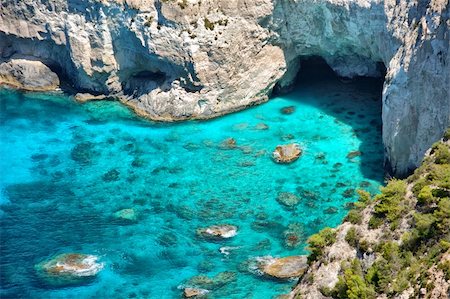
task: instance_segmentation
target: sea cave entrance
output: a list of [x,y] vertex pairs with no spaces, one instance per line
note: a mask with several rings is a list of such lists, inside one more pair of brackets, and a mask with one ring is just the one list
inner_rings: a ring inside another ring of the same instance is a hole
[[[330,67],[324,59],[318,56],[299,57],[300,67],[293,84],[287,87],[281,88],[276,85],[271,98],[287,97],[304,104],[318,107],[324,114],[334,118],[334,123],[337,127],[342,124],[351,128],[352,133],[360,142],[358,147],[348,154],[347,161],[359,163],[363,175],[371,179],[380,178],[380,174],[389,173],[389,167],[385,165],[383,156],[382,133],[382,91],[386,68],[382,62],[377,63],[377,71],[379,75],[375,77],[359,76],[352,78],[341,77]],[[359,160],[354,159],[357,155]]]

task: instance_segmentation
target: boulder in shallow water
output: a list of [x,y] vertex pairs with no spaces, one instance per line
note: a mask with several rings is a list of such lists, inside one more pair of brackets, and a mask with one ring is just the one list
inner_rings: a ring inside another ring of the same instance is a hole
[[292,193],[288,192],[280,192],[277,197],[277,201],[284,206],[289,209],[292,209],[300,202],[301,198]]
[[283,279],[297,277],[299,277],[303,274],[307,267],[307,256],[289,256],[287,257],[279,258],[267,257],[259,258],[258,261],[259,265],[258,267],[261,272],[272,277]]
[[237,147],[237,143],[235,139],[233,138],[227,138],[220,144],[220,148],[223,149],[233,149]]
[[303,240],[304,242],[304,232],[303,225],[300,223],[293,223],[289,224],[287,229],[283,232],[284,236],[284,247],[288,249],[293,249],[300,245]]
[[223,225],[215,225],[205,228],[201,228],[197,229],[197,234],[203,237],[213,239],[225,239],[229,238],[234,237],[237,233],[238,228],[236,226],[232,225],[225,224]]
[[295,107],[293,106],[287,106],[282,108],[281,107],[280,112],[283,114],[287,115],[291,114],[295,112]]
[[113,169],[107,172],[102,176],[102,180],[105,182],[110,182],[119,180],[120,173],[117,169]]
[[134,209],[130,208],[126,208],[128,209],[123,209],[118,211],[114,213],[114,218],[127,221],[133,222],[137,221],[137,214]]
[[279,145],[275,148],[275,149],[272,154],[272,156],[275,162],[284,164],[293,162],[299,158],[302,152],[301,148],[298,144],[292,143],[293,144]]
[[58,255],[48,260],[42,262],[36,265],[35,268],[38,274],[43,280],[52,285],[61,286],[78,284],[90,281],[90,279],[94,278],[104,267],[103,263],[98,263],[98,256],[76,253],[67,253]]
[[213,290],[220,288],[227,284],[232,283],[230,282],[236,281],[237,275],[235,272],[229,271],[224,271],[226,272],[221,272],[212,278],[205,275],[200,275],[192,277],[186,284],[193,288]]
[[256,130],[268,130],[269,128],[269,126],[267,124],[263,123],[258,123],[255,127]]
[[348,153],[346,157],[349,159],[353,159],[354,158],[362,155],[362,152],[360,151],[352,151]]
[[187,298],[195,298],[204,297],[209,291],[205,289],[195,288],[185,288],[183,292],[184,297]]

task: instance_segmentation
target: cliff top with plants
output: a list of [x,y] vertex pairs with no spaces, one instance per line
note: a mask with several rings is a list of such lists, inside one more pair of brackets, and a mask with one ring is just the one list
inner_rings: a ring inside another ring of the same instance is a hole
[[294,298],[319,298],[323,297],[344,298],[448,298],[450,291],[450,129],[447,129],[443,139],[433,145],[426,155],[421,165],[411,176],[403,180],[392,179],[373,199],[366,191],[359,191],[360,198],[341,225],[335,229],[326,228],[309,239],[310,248],[309,269],[301,279],[298,285],[290,295]]

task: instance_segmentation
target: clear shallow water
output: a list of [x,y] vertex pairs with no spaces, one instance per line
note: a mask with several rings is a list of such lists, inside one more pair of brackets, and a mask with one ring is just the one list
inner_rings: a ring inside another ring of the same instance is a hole
[[[362,81],[350,84],[327,80],[305,83],[293,92],[251,109],[206,122],[187,122],[175,124],[157,124],[137,119],[126,109],[116,102],[93,102],[80,105],[63,96],[39,94],[25,94],[7,90],[0,90],[1,112],[0,177],[1,229],[1,298],[178,298],[182,295],[179,289],[191,277],[201,274],[212,276],[224,271],[234,271],[235,279],[211,293],[211,298],[271,298],[278,294],[288,292],[295,282],[281,282],[258,276],[247,271],[245,261],[254,257],[267,255],[278,256],[305,254],[304,243],[307,237],[322,228],[339,224],[346,213],[346,204],[357,199],[350,189],[361,188],[376,193],[382,180],[381,109],[374,81]],[[93,283],[76,287],[52,288],[42,283],[35,275],[34,264],[64,251],[98,254],[106,266]],[[239,234],[232,239],[219,242],[208,242],[197,237],[195,232],[198,227],[225,223],[239,225]],[[303,156],[291,165],[279,165],[272,162],[270,155],[275,145],[297,141],[304,149]],[[303,198],[295,210],[287,210],[275,200],[279,192],[292,192]],[[133,208],[138,215],[138,222],[130,224],[114,220],[113,214],[123,208]],[[296,248],[286,247],[286,233],[289,229],[302,240]],[[228,137],[236,138],[238,149],[222,149],[220,143]],[[218,251],[221,246],[239,247],[226,257]],[[297,111],[289,115],[280,114],[280,108],[293,105]],[[361,150],[364,154],[351,160],[346,158],[348,152]],[[260,131],[256,127],[262,122],[269,128]]]

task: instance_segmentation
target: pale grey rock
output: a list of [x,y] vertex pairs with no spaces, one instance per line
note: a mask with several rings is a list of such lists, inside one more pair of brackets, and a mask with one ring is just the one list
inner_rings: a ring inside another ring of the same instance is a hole
[[22,59],[10,59],[9,61],[1,62],[0,60],[0,83],[6,84],[17,88],[36,91],[46,91],[55,90],[59,85],[59,77],[41,62],[36,60]]
[[78,1],[40,0],[3,1],[0,13],[0,60],[7,62],[15,55],[24,55],[62,72],[80,92],[117,98],[143,116],[154,120],[171,121],[190,119],[205,119],[218,116],[266,101],[274,88],[281,91],[288,90],[301,69],[300,58],[314,55],[323,57],[334,71],[345,77],[382,75],[380,64],[386,65],[387,73],[383,93],[383,138],[387,160],[395,173],[402,175],[418,165],[426,149],[437,140],[450,123],[449,67],[449,5],[447,0],[433,0],[426,2],[415,0],[264,0],[242,1],[207,0],[82,0]]

